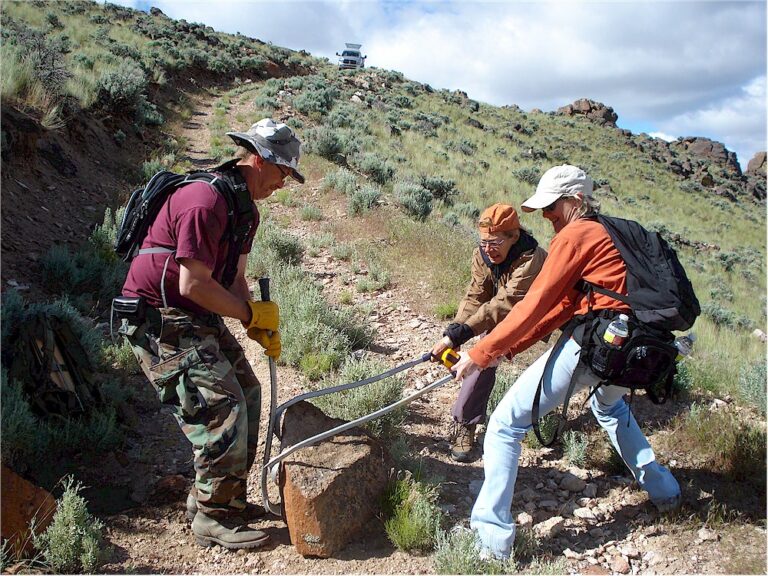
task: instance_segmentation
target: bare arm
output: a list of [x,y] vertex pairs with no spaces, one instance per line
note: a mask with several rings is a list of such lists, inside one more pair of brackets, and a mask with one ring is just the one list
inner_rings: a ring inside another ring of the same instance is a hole
[[245,272],[247,264],[247,254],[241,254],[238,261],[238,266],[234,281],[229,288],[229,292],[238,297],[246,300],[250,300],[251,296],[247,281],[245,277]]
[[191,300],[200,306],[218,315],[237,319],[243,322],[249,322],[251,317],[251,310],[246,302],[247,296],[243,297],[226,289],[222,285],[212,278],[212,271],[201,262],[190,258],[182,258],[178,260],[180,265],[179,286],[180,295]]

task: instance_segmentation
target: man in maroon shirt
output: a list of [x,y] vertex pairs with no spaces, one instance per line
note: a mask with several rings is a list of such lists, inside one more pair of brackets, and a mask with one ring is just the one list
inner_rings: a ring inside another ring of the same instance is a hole
[[239,318],[249,337],[259,342],[272,359],[280,356],[279,313],[277,303],[252,301],[245,275],[247,258],[260,217],[253,202],[269,197],[290,176],[302,184],[305,178],[297,171],[301,144],[289,127],[264,118],[244,133],[227,133],[239,145],[237,162],[225,164],[217,175],[235,190],[248,191],[253,215],[244,223],[250,228],[238,257],[235,278],[228,284],[226,272],[230,243],[227,199],[206,181],[187,184],[170,195],[150,227],[137,256],[133,259],[122,293],[129,299],[135,299],[143,313],[122,320],[121,330],[163,403],[175,406],[175,417],[193,447],[196,480],[187,500],[187,510],[197,542],[205,547],[216,544],[229,548],[254,548],[264,545],[269,536],[249,525],[249,521],[264,514],[263,508],[246,502],[247,474],[256,457],[261,398],[260,385],[238,342],[223,323],[222,317]]

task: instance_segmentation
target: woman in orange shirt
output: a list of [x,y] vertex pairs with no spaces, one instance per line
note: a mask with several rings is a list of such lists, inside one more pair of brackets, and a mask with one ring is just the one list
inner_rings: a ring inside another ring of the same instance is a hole
[[[565,165],[552,168],[543,175],[533,196],[521,205],[527,213],[541,208],[543,217],[551,222],[555,231],[544,265],[525,296],[493,330],[454,366],[459,380],[478,369],[483,369],[502,355],[515,355],[588,309],[587,299],[575,287],[580,278],[623,295],[627,294],[625,264],[604,227],[591,217],[597,214],[600,205],[592,196],[592,179],[576,166]],[[551,349],[534,362],[516,381],[494,411],[487,426],[484,443],[484,482],[472,511],[471,526],[477,533],[484,553],[503,558],[510,557],[515,534],[515,526],[511,510],[522,440],[532,425],[532,410],[534,395],[543,376],[540,410],[542,416],[562,404],[579,360],[580,346],[572,337],[557,353]],[[680,488],[672,474],[655,460],[654,454],[623,398],[628,389],[617,386],[601,386],[591,398],[591,410],[642,488],[649,493],[651,501],[662,511],[676,508],[680,502]],[[593,310],[628,311],[625,303],[595,292],[591,298]],[[595,385],[601,380],[588,369],[575,379],[575,390]],[[555,357],[547,368],[547,361],[554,352]]]

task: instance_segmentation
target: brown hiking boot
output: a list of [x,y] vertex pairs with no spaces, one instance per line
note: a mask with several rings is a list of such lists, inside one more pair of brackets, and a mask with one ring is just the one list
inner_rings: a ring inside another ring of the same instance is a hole
[[[237,512],[232,511],[231,516],[245,522],[263,517],[266,513],[266,510],[261,506],[247,502],[244,510]],[[194,489],[189,492],[186,502],[186,515],[189,521],[193,521],[198,511],[198,507]]]
[[216,544],[229,549],[257,548],[263,546],[270,538],[265,532],[252,528],[248,524],[244,524],[235,518],[213,519],[198,510],[192,523],[192,529],[197,543],[205,548]]
[[471,453],[475,445],[475,433],[476,425],[458,425],[455,436],[454,442],[451,449],[451,456],[453,460],[460,462],[469,462],[471,458]]

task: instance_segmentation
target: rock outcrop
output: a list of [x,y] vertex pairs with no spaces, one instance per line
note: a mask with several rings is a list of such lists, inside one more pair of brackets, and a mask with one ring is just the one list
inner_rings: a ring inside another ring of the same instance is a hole
[[568,116],[584,116],[593,122],[599,125],[605,125],[615,127],[618,116],[612,108],[598,102],[584,98],[582,98],[573,103],[557,109],[557,114]]
[[765,151],[761,151],[756,153],[753,158],[749,161],[747,169],[745,173],[748,176],[758,176],[766,179],[766,159],[767,155]]
[[669,148],[678,153],[684,153],[694,158],[702,159],[719,167],[726,171],[729,175],[736,176],[741,176],[741,169],[735,153],[728,151],[722,143],[702,137],[684,137],[670,143]]
[[[291,541],[302,556],[329,557],[362,534],[365,526],[373,517],[388,483],[391,459],[381,444],[360,429],[354,428],[319,444],[300,450],[285,460],[281,476],[281,488],[285,517]],[[341,424],[341,420],[329,418],[313,405],[306,402],[300,402],[286,410],[283,422],[282,448],[293,445],[311,436]]]

